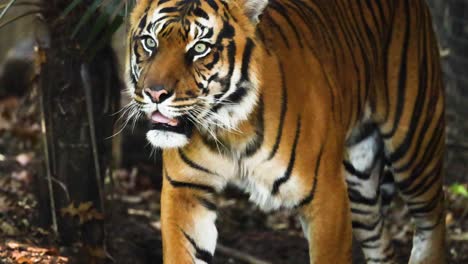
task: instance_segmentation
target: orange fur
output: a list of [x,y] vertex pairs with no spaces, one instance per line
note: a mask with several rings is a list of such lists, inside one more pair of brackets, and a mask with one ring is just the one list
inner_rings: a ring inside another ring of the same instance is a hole
[[[234,127],[220,128],[208,132],[196,125],[187,144],[180,149],[164,149],[164,177],[161,215],[165,263],[190,263],[208,259],[214,248],[201,234],[201,227],[216,217],[211,207],[213,194],[222,190],[228,182],[238,182],[251,192],[252,200],[266,209],[290,208],[298,210],[305,224],[305,234],[309,240],[311,263],[351,263],[351,215],[346,180],[342,164],[354,130],[367,122],[375,124],[388,158],[393,160],[391,165],[395,170],[395,179],[409,205],[415,202],[425,204],[435,199],[435,206],[416,226],[422,230],[430,223],[435,231],[429,234],[431,252],[421,257],[413,256],[410,263],[444,263],[444,231],[439,218],[443,211],[441,191],[441,173],[437,174],[431,186],[419,191],[418,184],[426,186],[425,173],[443,162],[443,113],[444,103],[437,49],[427,8],[422,0],[373,1],[369,2],[347,0],[271,1],[262,14],[258,26],[253,18],[245,15],[254,12],[246,4],[256,4],[253,0],[233,1],[211,0],[219,9],[216,13],[207,1],[201,1],[201,7],[215,22],[215,34],[219,34],[226,16],[235,33],[232,38],[223,40],[209,54],[195,62],[187,62],[187,44],[193,41],[193,35],[184,40],[179,32],[184,32],[183,22],[164,26],[165,37],[158,36],[159,48],[150,56],[146,55],[140,64],[142,75],[135,86],[134,95],[143,98],[145,88],[160,83],[175,96],[171,106],[188,107],[196,103],[203,94],[193,69],[215,59],[215,52],[221,53],[216,70],[221,73],[228,71],[230,58],[235,62],[234,68],[241,72],[246,56],[251,52],[248,62],[249,88],[256,104],[247,118],[239,118]],[[136,38],[143,30],[139,25],[143,16],[151,16],[159,8],[176,6],[178,1],[170,0],[159,6],[157,1],[142,0],[131,15],[130,44],[138,45]],[[427,159],[425,150],[431,151],[432,160],[419,177],[412,179],[411,173],[419,170],[418,165]],[[231,42],[235,43],[235,54],[230,57],[226,53]],[[211,85],[208,90],[220,92],[223,87]],[[216,230],[205,231],[216,239]],[[435,134],[438,141],[434,147],[431,140]],[[410,142],[404,142],[411,133],[415,133]],[[187,20],[193,23],[193,16],[187,15]],[[250,40],[254,48],[249,50]]]

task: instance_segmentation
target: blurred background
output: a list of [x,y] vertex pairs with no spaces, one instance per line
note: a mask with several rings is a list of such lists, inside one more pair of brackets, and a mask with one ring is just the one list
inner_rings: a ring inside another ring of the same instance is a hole
[[[126,16],[134,0],[0,0],[0,263],[161,263],[161,245],[159,215],[159,199],[161,163],[159,153],[150,149],[144,137],[146,124],[143,120],[128,124],[121,107],[128,103],[122,80],[126,43]],[[468,0],[427,0],[432,12],[435,29],[438,36],[444,73],[447,99],[447,141],[446,170],[447,218],[450,263],[468,263]],[[265,214],[259,211],[238,190],[228,189],[219,200],[219,213],[220,242],[214,263],[307,263],[307,246],[297,219],[288,212]],[[389,227],[394,238],[400,262],[405,263],[411,247],[411,226],[406,212],[398,198],[388,210]],[[364,263],[357,251],[355,263]]]

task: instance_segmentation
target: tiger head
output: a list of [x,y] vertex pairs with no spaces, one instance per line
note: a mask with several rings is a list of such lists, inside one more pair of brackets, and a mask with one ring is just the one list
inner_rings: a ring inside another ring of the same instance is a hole
[[129,90],[136,106],[149,117],[152,125],[146,136],[153,146],[161,148],[175,148],[185,146],[189,141],[194,129],[213,137],[218,131],[235,129],[243,121],[247,120],[257,103],[262,55],[259,45],[256,40],[256,25],[263,10],[267,6],[268,0],[138,0],[130,19],[129,44],[127,62],[127,74]]

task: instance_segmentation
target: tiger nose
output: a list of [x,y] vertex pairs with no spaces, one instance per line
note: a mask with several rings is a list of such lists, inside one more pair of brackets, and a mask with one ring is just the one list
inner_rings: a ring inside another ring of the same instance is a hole
[[170,97],[172,95],[161,85],[157,85],[149,88],[145,88],[144,91],[145,94],[149,96],[153,103],[161,103]]

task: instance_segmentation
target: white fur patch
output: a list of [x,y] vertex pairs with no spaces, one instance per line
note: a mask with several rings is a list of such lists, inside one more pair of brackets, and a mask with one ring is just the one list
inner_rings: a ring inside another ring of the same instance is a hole
[[[365,197],[371,198],[375,196],[379,185],[379,181],[380,165],[373,169],[372,167],[378,153],[378,145],[376,135],[373,135],[352,146],[348,148],[348,157],[349,161],[352,165],[357,171],[367,173],[371,173],[370,178],[366,180],[360,179],[354,175],[347,173],[347,180],[351,182],[360,183],[360,185],[352,188],[357,190]],[[364,206],[361,204],[356,204],[353,206]]]
[[370,137],[348,148],[349,159],[355,169],[359,171],[364,172],[368,170],[371,166],[377,154],[377,147],[376,140],[374,137]]
[[245,11],[247,16],[249,16],[252,21],[256,23],[260,22],[259,21],[259,16],[261,15],[268,4],[269,0],[244,0],[244,7],[243,7]]
[[189,143],[188,139],[185,135],[168,131],[154,130],[150,130],[146,135],[149,142],[155,147],[164,149],[173,148],[179,148],[184,146]]
[[310,188],[303,184],[299,175],[293,173],[287,181],[281,185],[278,193],[274,195],[272,193],[273,185],[276,180],[284,175],[288,165],[282,165],[277,161],[263,163],[262,157],[261,153],[257,158],[246,160],[241,166],[244,173],[240,173],[241,177],[235,180],[235,182],[239,187],[250,195],[249,199],[263,210],[267,212],[277,210],[283,208],[294,208],[308,193]]
[[[196,224],[196,228],[194,228],[193,233],[190,234],[200,248],[209,252],[213,255],[215,250],[218,234],[215,224],[216,214],[211,212],[206,212],[201,215],[197,215],[194,220]],[[197,259],[196,259],[196,263],[206,263],[202,261]]]

